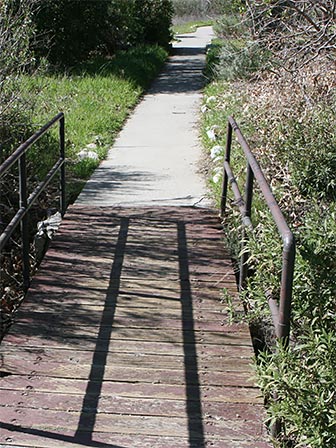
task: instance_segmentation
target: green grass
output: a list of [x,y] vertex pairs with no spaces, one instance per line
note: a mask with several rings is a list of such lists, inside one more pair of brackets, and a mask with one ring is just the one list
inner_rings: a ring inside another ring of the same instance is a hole
[[[60,111],[65,112],[66,128],[66,153],[68,160],[68,172],[70,178],[80,178],[84,180],[89,177],[100,161],[89,160],[77,161],[77,153],[88,144],[93,143],[97,145],[95,149],[99,156],[99,160],[103,159],[128,115],[160,69],[167,56],[166,52],[160,47],[146,47],[142,46],[126,52],[122,52],[112,59],[98,59],[77,67],[69,73],[53,73],[22,79],[22,88],[30,95],[36,95],[35,111],[33,123],[36,128],[45,123]],[[57,136],[55,128],[53,136]]]

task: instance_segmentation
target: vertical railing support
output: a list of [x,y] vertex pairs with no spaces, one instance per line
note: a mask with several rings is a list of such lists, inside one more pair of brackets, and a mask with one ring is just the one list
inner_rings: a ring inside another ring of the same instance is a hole
[[60,209],[62,217],[64,216],[66,208],[66,184],[65,161],[65,119],[64,114],[59,123],[59,131],[60,159],[64,161],[60,169]]
[[[226,210],[227,193],[228,189],[228,175],[224,167],[223,174],[222,196],[221,199],[221,207],[220,216],[223,218]],[[230,122],[228,122],[227,129],[227,136],[226,145],[225,156],[224,160],[229,163],[230,163],[231,152],[232,136],[232,127]]]
[[[243,224],[242,231],[242,238],[241,257],[240,264],[239,287],[239,291],[241,292],[245,289],[247,276],[248,276],[248,263],[249,253],[247,249],[247,226]],[[245,188],[245,197],[244,214],[243,219],[245,218],[251,219],[251,215],[253,194],[253,185],[254,177],[253,172],[249,163],[247,163],[246,185]]]
[[[29,250],[30,248],[29,241],[28,216],[29,215],[25,214],[22,219],[20,223],[21,228],[22,250],[23,277],[23,287],[24,291],[27,291],[30,281],[30,271]],[[26,155],[24,152],[18,161],[19,167],[19,203],[20,209],[25,210],[27,209],[27,178]]]
[[279,320],[277,332],[278,338],[282,340],[283,345],[287,347],[289,343],[290,325],[291,309],[292,293],[295,259],[295,240],[293,235],[290,233],[283,237],[284,242],[284,246],[282,258],[282,269],[281,284],[279,306]]

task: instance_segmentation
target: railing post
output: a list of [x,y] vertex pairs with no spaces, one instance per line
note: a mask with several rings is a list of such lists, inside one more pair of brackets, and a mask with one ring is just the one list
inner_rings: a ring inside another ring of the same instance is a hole
[[[221,217],[223,217],[225,213],[226,207],[227,196],[228,184],[228,175],[227,175],[225,167],[223,169],[223,182],[222,186],[221,207]],[[232,126],[230,122],[228,120],[227,130],[227,134],[226,147],[224,161],[230,163],[231,150],[232,138]]]
[[[29,215],[25,214],[20,223],[21,230],[22,246],[23,277],[23,287],[24,291],[27,291],[29,286],[30,280],[30,266],[29,253],[30,249],[29,240],[28,219],[28,216]],[[27,209],[27,176],[26,159],[26,155],[27,154],[23,153],[20,158],[18,162],[19,166],[19,204],[21,209]]]
[[60,149],[60,157],[63,161],[63,163],[60,169],[60,208],[62,217],[64,216],[66,208],[66,192],[65,185],[66,181],[65,170],[65,119],[64,115],[63,115],[59,122],[59,127]]
[[[246,284],[246,279],[248,275],[248,266],[247,262],[249,257],[249,253],[246,249],[247,243],[247,233],[246,226],[244,223],[242,231],[242,242],[240,267],[239,286],[239,290],[240,292],[245,288]],[[251,215],[253,194],[253,185],[254,177],[253,172],[249,163],[247,163],[246,185],[245,188],[245,204],[244,217],[242,218],[247,218],[251,219]]]
[[295,259],[295,239],[292,233],[284,238],[284,245],[282,261],[282,268],[281,285],[279,307],[279,319],[277,332],[279,337],[283,342],[284,346],[287,347],[289,343],[290,325],[291,304]]

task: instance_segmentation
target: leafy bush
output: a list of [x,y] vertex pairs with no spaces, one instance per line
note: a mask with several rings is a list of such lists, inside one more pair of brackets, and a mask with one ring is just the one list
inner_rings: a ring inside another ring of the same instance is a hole
[[35,11],[34,20],[36,26],[38,38],[34,46],[36,54],[46,57],[53,64],[72,64],[83,59],[87,58],[91,51],[96,50],[101,43],[101,29],[105,27],[105,22],[107,14],[107,2],[90,2],[78,0],[60,0],[56,2],[52,0],[44,0]]
[[175,18],[192,17],[196,17],[200,18],[208,16],[217,16],[226,13],[238,10],[239,6],[239,1],[231,0],[210,0],[212,1],[204,0],[173,0],[174,12]]
[[282,141],[277,150],[284,163],[290,163],[293,181],[298,187],[302,194],[309,197],[317,195],[320,198],[325,198],[336,201],[336,137],[335,133],[336,115],[332,109],[326,105],[322,108],[322,105],[315,108],[311,108],[305,112],[305,116],[302,119],[295,114],[284,123],[279,123],[279,130],[282,136]]
[[[260,360],[258,370],[261,385],[265,395],[269,397],[269,413],[273,416],[272,421],[278,418],[286,422],[286,433],[283,437],[284,446],[288,446],[285,441],[296,440],[294,447],[329,448],[336,446],[336,436],[335,425],[336,405],[334,383],[335,385],[336,339],[334,331],[328,331],[322,330],[301,336],[297,345],[292,347],[288,350],[279,349],[277,353],[264,355]],[[274,401],[271,394],[276,390],[278,395],[278,400]]]
[[29,43],[34,34],[34,30],[31,19],[32,9],[32,0],[24,0],[19,3],[14,2],[10,0],[5,0],[0,3],[0,115],[1,124],[0,128],[1,156],[2,159],[8,156],[11,152],[15,144],[27,135],[27,125],[29,128],[30,113],[34,103],[31,96],[22,96],[20,89],[20,75],[30,70],[34,64],[33,56],[29,48]]
[[170,29],[173,13],[173,6],[171,0],[138,0],[136,4],[135,14],[142,25],[143,29],[141,42],[152,44],[157,44],[166,48],[168,48],[172,35]]
[[220,79],[232,81],[238,79],[248,79],[259,70],[265,67],[268,61],[268,54],[266,50],[256,42],[250,41],[245,42],[241,40],[224,40],[222,44],[221,53],[219,57],[219,62],[217,65],[217,75]]
[[35,12],[35,21],[38,34],[40,38],[35,47],[37,54],[47,57],[50,62],[55,65],[64,65],[68,66],[80,61],[88,59],[91,54],[108,54],[112,55],[118,50],[145,43],[158,44],[168,48],[171,37],[170,28],[173,11],[171,0],[109,0],[102,2],[88,2],[80,0],[60,0],[56,3],[52,0],[45,0]]
[[217,19],[215,26],[215,30],[217,34],[220,38],[227,39],[240,38],[245,37],[249,35],[248,28],[244,24],[240,15],[236,12],[231,12],[221,16],[221,17]]

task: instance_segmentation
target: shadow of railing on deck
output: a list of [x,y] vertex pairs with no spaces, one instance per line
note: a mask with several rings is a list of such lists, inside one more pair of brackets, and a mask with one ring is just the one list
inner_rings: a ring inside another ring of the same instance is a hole
[[[104,379],[105,369],[107,362],[115,312],[120,285],[121,273],[125,251],[129,222],[129,218],[121,218],[120,227],[113,263],[110,276],[110,282],[108,287],[98,335],[87,386],[75,438],[84,430],[87,439],[92,441],[92,436],[95,424],[100,396]],[[90,409],[90,413],[87,413],[87,409]]]
[[181,291],[182,319],[182,324],[185,372],[187,403],[186,403],[188,423],[189,443],[191,447],[196,446],[199,448],[204,448],[205,446],[202,412],[201,397],[197,357],[196,344],[194,328],[194,321],[192,297],[189,271],[187,242],[185,225],[182,221],[177,224],[178,238],[178,253]]

